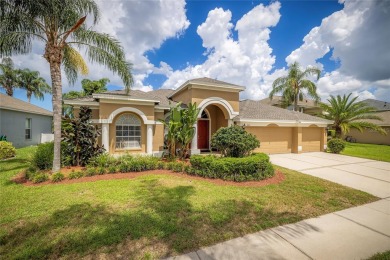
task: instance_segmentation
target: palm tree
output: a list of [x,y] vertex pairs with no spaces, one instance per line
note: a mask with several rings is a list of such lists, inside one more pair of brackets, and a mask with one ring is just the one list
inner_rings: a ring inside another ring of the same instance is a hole
[[361,132],[366,129],[370,129],[386,135],[386,131],[381,127],[373,123],[368,122],[364,120],[371,119],[382,120],[378,115],[373,114],[377,110],[374,108],[369,106],[363,102],[356,102],[358,97],[355,97],[350,100],[351,93],[348,96],[344,95],[343,96],[337,95],[337,97],[331,96],[328,100],[329,104],[320,104],[320,106],[323,110],[323,114],[319,115],[326,119],[334,121],[332,127],[335,131],[337,138],[340,138],[342,134],[347,134],[351,128],[357,129]]
[[32,41],[37,40],[43,42],[45,46],[43,55],[49,64],[52,84],[52,95],[54,130],[54,149],[53,172],[58,171],[60,167],[61,118],[62,110],[62,81],[61,64],[70,84],[74,84],[79,73],[86,75],[88,71],[87,65],[78,50],[85,50],[90,61],[99,63],[104,65],[121,77],[127,91],[132,84],[131,64],[126,62],[124,51],[119,42],[109,35],[95,31],[89,26],[87,27],[85,23],[87,15],[91,16],[89,20],[94,25],[99,21],[100,13],[97,4],[92,0],[16,0],[0,0],[0,56],[16,54],[25,54],[32,51]]
[[305,95],[304,91],[312,98],[313,98],[317,103],[320,99],[317,93],[317,88],[315,84],[311,81],[305,78],[312,75],[316,76],[317,81],[319,79],[321,71],[315,67],[311,67],[307,68],[303,71],[301,70],[298,62],[294,62],[294,63],[290,65],[287,76],[277,78],[273,83],[272,88],[273,88],[268,97],[272,100],[274,95],[278,93],[282,93],[282,101],[285,106],[292,105],[290,104],[294,103],[294,110],[298,112],[298,100],[302,101]]
[[7,57],[2,59],[2,63],[0,63],[0,69],[2,73],[1,75],[0,73],[0,85],[6,90],[6,94],[9,96],[13,96],[13,94],[14,88],[18,86],[18,71],[14,69],[14,64],[11,58]]
[[107,91],[107,87],[106,86],[107,84],[110,80],[106,78],[103,78],[99,80],[94,80],[84,79],[81,81],[83,92],[84,90],[84,95],[88,96],[93,94],[94,93],[101,93]]
[[39,76],[39,72],[37,71],[32,71],[28,69],[24,69],[19,71],[19,87],[25,89],[27,92],[27,96],[28,102],[31,102],[31,97],[33,94],[35,98],[42,100],[44,99],[44,94],[47,93],[51,93],[51,88],[42,77]]

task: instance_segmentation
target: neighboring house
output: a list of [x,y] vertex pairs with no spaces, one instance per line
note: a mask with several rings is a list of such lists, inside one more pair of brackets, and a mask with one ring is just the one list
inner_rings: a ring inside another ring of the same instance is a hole
[[102,126],[102,133],[101,142],[109,153],[123,153],[128,152],[161,155],[164,147],[164,125],[159,121],[167,118],[170,107],[178,102],[185,104],[196,103],[200,109],[198,121],[195,125],[196,133],[191,144],[191,151],[193,155],[210,149],[210,138],[219,128],[236,124],[244,126],[247,131],[255,134],[261,143],[261,147],[256,150],[267,153],[296,153],[314,151],[322,151],[326,144],[326,126],[332,122],[320,118],[263,104],[258,101],[247,100],[239,101],[239,93],[245,89],[244,87],[208,78],[200,78],[187,81],[176,90],[162,89],[146,92],[131,90],[129,96],[123,91],[111,91],[93,95],[89,97],[65,100],[63,103],[74,106],[76,116],[81,106],[89,106],[93,112],[93,122]]
[[380,116],[384,121],[376,120],[365,120],[368,122],[374,123],[383,127],[387,131],[388,135],[383,135],[376,132],[369,130],[365,130],[362,134],[359,130],[352,129],[347,135],[351,136],[356,139],[357,142],[362,143],[377,144],[381,144],[390,145],[390,106],[389,102],[382,101],[371,99],[366,100],[362,101],[368,105],[377,109],[376,115]]
[[[298,101],[299,112],[305,113],[308,114],[315,116],[321,113],[322,109],[320,108],[318,102],[317,104],[314,100],[308,99],[303,99],[302,101]],[[269,105],[283,108],[282,96],[274,96],[272,100],[270,98],[266,98],[262,100],[260,100],[261,103]],[[293,110],[293,105],[289,105],[286,109],[291,110]]]
[[0,93],[0,135],[4,135],[7,137],[7,141],[12,142],[16,148],[32,145],[40,144],[42,134],[52,134],[52,121],[53,113],[40,107],[31,104],[23,101]]

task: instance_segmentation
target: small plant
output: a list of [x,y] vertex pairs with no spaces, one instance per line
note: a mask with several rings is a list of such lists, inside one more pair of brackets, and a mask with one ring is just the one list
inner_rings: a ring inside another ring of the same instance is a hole
[[85,176],[88,177],[93,176],[97,174],[97,169],[94,167],[89,167],[85,172]]
[[166,169],[166,163],[162,161],[158,161],[157,165],[157,169],[163,170],[161,169]]
[[108,172],[111,173],[116,173],[118,171],[116,166],[111,166],[108,168]]
[[327,150],[331,152],[332,153],[338,154],[344,150],[346,145],[345,141],[341,139],[337,138],[332,138],[334,139],[329,140],[327,144]]
[[167,163],[166,164],[166,169],[169,170],[173,170],[174,168],[175,162],[169,162]]
[[184,166],[184,163],[179,162],[175,162],[174,164],[173,162],[172,168],[173,166],[172,170],[175,172],[183,172],[185,164]]
[[252,134],[246,132],[244,128],[240,126],[232,125],[234,126],[220,128],[212,137],[211,142],[211,146],[221,152],[222,156],[229,157],[242,157],[250,155],[252,151],[256,148],[260,147],[260,143],[258,139]]
[[39,172],[37,173],[33,176],[32,181],[34,183],[41,183],[47,181],[49,178],[48,174],[40,172],[39,174]]
[[54,182],[59,182],[63,180],[64,180],[65,176],[60,172],[55,172],[57,173],[53,173],[51,177],[51,181]]
[[53,141],[48,143],[43,143],[38,145],[37,149],[33,158],[33,163],[38,169],[43,170],[47,170],[52,168],[53,158],[54,145]]
[[7,136],[5,135],[1,135],[0,137],[0,141],[7,141]]
[[12,144],[12,143],[5,141],[0,141],[0,160],[6,159],[10,158],[15,157],[16,153],[16,149],[15,148]]
[[106,173],[106,169],[104,167],[100,167],[98,168],[97,169],[97,174],[102,175]]
[[83,177],[83,173],[79,171],[72,171],[68,176],[69,179],[78,179],[82,177]]

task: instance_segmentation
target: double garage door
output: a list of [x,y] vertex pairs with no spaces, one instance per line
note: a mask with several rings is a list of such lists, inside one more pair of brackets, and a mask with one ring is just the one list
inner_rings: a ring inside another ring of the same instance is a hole
[[[268,154],[285,153],[291,153],[293,144],[293,127],[244,127],[248,132],[254,134],[260,141],[260,148],[254,150],[258,152],[263,152]],[[308,152],[321,151],[320,145],[321,141],[321,128],[302,128],[302,152]]]

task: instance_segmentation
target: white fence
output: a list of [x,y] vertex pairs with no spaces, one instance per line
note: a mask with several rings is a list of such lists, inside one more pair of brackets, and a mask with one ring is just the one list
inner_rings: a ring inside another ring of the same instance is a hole
[[50,133],[41,133],[41,143],[44,143],[54,141],[54,134]]

